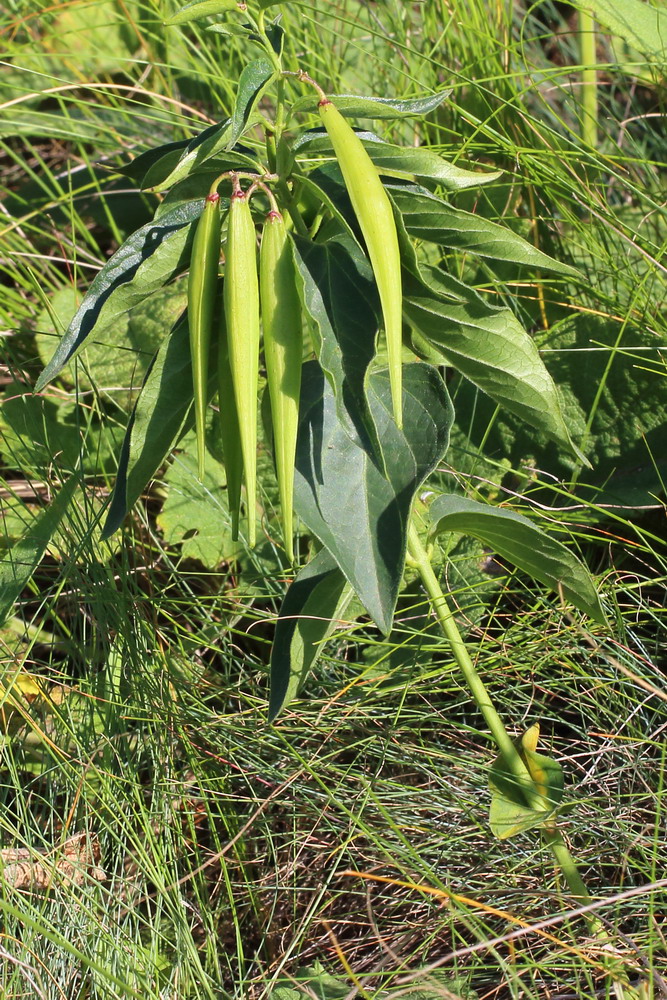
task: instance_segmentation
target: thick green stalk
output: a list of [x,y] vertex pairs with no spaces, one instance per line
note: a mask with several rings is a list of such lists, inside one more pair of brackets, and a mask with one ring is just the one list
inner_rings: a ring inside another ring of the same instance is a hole
[[[420,540],[414,524],[410,524],[408,538],[408,550],[414,565],[419,573],[444,634],[449,642],[454,657],[501,753],[521,788],[529,805],[534,809],[544,810],[546,806],[492,702],[490,696],[471,659],[431,564],[429,557]],[[547,822],[541,829],[543,837],[574,898],[583,905],[591,903],[592,899],[583,881],[571,854],[554,822]],[[623,981],[626,977],[623,961],[611,956],[605,963],[621,1000],[639,1000],[640,993]],[[585,917],[589,931],[598,941],[607,944],[608,936],[605,927],[594,914],[586,913]]]
[[410,524],[408,539],[409,553],[418,571],[445,636],[448,640],[453,654],[499,749],[527,799],[529,805],[537,809],[544,810],[545,806],[516,747],[492,703],[491,698],[472,661],[433,569],[428,555],[419,538],[415,526]]
[[588,11],[581,9],[579,13],[579,22],[578,29],[580,49],[580,59],[582,66],[581,78],[582,82],[582,109],[583,113],[582,128],[582,137],[585,143],[594,149],[598,146],[598,109],[596,55],[596,30],[593,15]]

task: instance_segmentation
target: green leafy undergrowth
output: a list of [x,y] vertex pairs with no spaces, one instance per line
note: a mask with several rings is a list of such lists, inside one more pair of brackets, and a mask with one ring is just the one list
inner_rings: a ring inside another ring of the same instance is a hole
[[[80,390],[91,390],[92,384],[88,372],[93,373],[96,392],[109,398],[126,410],[132,403],[155,353],[185,306],[187,295],[186,282],[182,280],[159,290],[137,304],[128,312],[114,317],[114,323],[98,337],[90,337],[78,358],[82,363],[75,367],[72,361],[60,372],[60,380],[68,387],[74,386],[75,376]],[[53,353],[54,347],[76,312],[81,302],[81,295],[73,288],[64,288],[55,293],[37,319],[36,343],[41,358],[46,365]]]
[[54,463],[63,468],[75,468],[80,464],[84,471],[94,473],[113,469],[120,438],[118,427],[109,421],[103,421],[94,398],[83,396],[76,403],[70,395],[51,390],[43,395],[36,395],[25,383],[13,382],[6,386],[0,409],[0,455],[5,466],[19,469],[37,478],[42,478]]
[[[270,992],[270,1000],[302,1000],[306,996],[320,1000],[353,1000],[357,997],[368,996],[364,991],[356,992],[349,982],[328,972],[318,959],[312,966],[299,969],[295,976],[289,979],[279,980]],[[478,994],[470,988],[466,980],[438,970],[426,974],[417,969],[411,973],[411,982],[395,989],[383,989],[372,994],[378,1000],[390,1000],[394,997],[406,1000],[436,1000],[436,998],[457,998],[461,1000],[477,1000]]]
[[[194,446],[194,432],[189,432],[181,441],[174,459],[166,471],[163,482],[167,494],[156,520],[167,546],[179,546],[181,558],[195,560],[209,570],[216,570],[227,564],[232,564],[240,580],[244,596],[257,596],[280,592],[280,584],[272,586],[271,582],[281,570],[276,548],[269,537],[260,540],[253,550],[249,551],[243,540],[233,541],[224,466],[207,450],[203,482],[198,480]],[[265,457],[262,463],[267,477],[271,474],[269,460]],[[210,434],[214,447],[217,428],[217,416]],[[277,536],[277,521],[272,525]]]

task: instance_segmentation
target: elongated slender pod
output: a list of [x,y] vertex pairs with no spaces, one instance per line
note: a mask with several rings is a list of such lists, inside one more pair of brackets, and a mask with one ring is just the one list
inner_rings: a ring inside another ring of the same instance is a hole
[[232,540],[238,540],[242,481],[243,477],[243,459],[240,438],[239,423],[229,358],[229,348],[224,309],[221,314],[218,350],[218,399],[223,457],[225,468],[228,496],[228,501],[232,525]]
[[257,415],[258,365],[260,330],[256,240],[255,229],[247,196],[236,183],[231,199],[228,225],[224,290],[224,310],[229,350],[229,362],[238,418],[240,439],[243,461],[248,519],[248,539],[250,546],[255,544]]
[[191,351],[199,479],[203,479],[205,458],[206,411],[208,399],[208,372],[211,335],[215,303],[221,236],[220,198],[217,192],[211,192],[206,199],[203,211],[198,222],[193,244],[188,284],[188,319]]
[[402,425],[402,291],[399,243],[392,206],[376,168],[358,136],[331,101],[325,98],[319,101],[319,113],[331,141],[351,202],[365,241],[379,293],[385,330],[394,416],[399,427]]
[[293,491],[303,344],[301,308],[296,283],[295,267],[288,235],[281,213],[271,210],[267,216],[263,228],[260,252],[260,295],[264,350],[271,406],[275,460],[280,499],[285,549],[289,559],[293,562]]

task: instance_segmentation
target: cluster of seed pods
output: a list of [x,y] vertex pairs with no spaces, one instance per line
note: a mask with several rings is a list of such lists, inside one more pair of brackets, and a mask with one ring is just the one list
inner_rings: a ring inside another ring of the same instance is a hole
[[[188,289],[188,305],[199,476],[203,477],[209,374],[209,359],[218,294],[222,223],[218,186],[226,176],[232,183],[225,249],[225,267],[218,347],[218,391],[222,441],[233,535],[238,535],[242,486],[245,482],[249,545],[256,543],[255,512],[257,487],[257,401],[260,335],[263,343],[272,417],[274,449],[285,549],[289,559],[293,559],[293,490],[303,343],[302,316],[294,259],[287,227],[272,193],[258,177],[244,192],[239,175],[232,172],[217,179],[207,197],[195,232]],[[387,345],[394,416],[399,427],[402,423],[402,299],[399,242],[391,203],[373,163],[357,134],[332,102],[320,90],[319,113],[332,144],[369,257],[378,290]],[[271,208],[263,223],[258,264],[257,237],[249,199],[258,188],[267,193]]]

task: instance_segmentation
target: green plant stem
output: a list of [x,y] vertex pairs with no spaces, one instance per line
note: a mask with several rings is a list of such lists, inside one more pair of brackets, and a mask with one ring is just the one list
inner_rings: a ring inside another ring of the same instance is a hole
[[[573,858],[559,830],[555,826],[542,828],[542,832],[546,843],[549,847],[563,875],[574,898],[584,905],[591,903],[592,899],[580,875]],[[600,929],[602,925],[595,917],[588,914],[584,914],[591,930]]]
[[[545,810],[545,805],[501,719],[492,703],[491,698],[470,657],[453,615],[434,572],[427,552],[422,544],[414,524],[410,524],[408,535],[408,549],[413,562],[419,573],[444,634],[448,641],[454,657],[501,753],[521,788],[531,808]],[[592,900],[569,849],[554,822],[541,827],[543,837],[574,898],[585,906]],[[619,991],[617,995],[625,1000],[635,1000],[637,993],[625,984],[623,963],[610,958],[606,965]],[[584,914],[590,934],[603,943],[607,943],[608,935],[604,926],[594,914]]]
[[596,150],[598,142],[598,109],[597,86],[596,53],[596,30],[593,15],[588,11],[582,9],[579,13],[578,29],[580,49],[580,59],[582,66],[581,78],[582,82],[582,138],[586,144]]
[[543,811],[545,806],[528,771],[492,702],[491,698],[472,661],[433,569],[428,555],[420,540],[415,526],[411,523],[408,535],[408,546],[410,554],[419,573],[445,636],[449,642],[454,657],[501,753],[531,807]]

